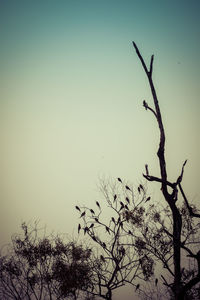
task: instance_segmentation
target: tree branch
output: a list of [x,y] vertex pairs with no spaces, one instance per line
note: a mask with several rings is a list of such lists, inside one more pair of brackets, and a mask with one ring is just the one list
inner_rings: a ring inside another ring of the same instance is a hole
[[181,183],[178,183],[178,185],[184,200],[186,204],[188,210],[191,217],[195,217],[200,218],[200,214],[196,213],[194,213],[192,208],[189,204],[189,201],[188,201],[186,196],[181,185]]
[[164,183],[164,184],[169,186],[174,189],[175,184],[170,182],[166,180],[167,181],[163,181],[162,179],[151,175],[147,175],[143,174],[143,177],[147,179],[149,181],[154,181],[162,183]]
[[152,55],[151,57],[150,68],[149,74],[151,78],[152,77],[153,67],[154,55]]
[[147,68],[143,58],[142,55],[141,55],[139,50],[135,42],[133,40],[133,45],[140,60],[145,71],[147,76],[149,76],[149,72]]
[[147,68],[143,58],[135,42],[133,42],[133,45],[140,60],[147,76],[148,78],[151,91],[153,98],[155,109],[155,113],[159,128],[160,132],[160,141],[158,150],[157,154],[159,159],[161,176],[162,180],[162,187],[163,195],[164,195],[167,202],[170,202],[171,198],[170,195],[167,190],[167,184],[166,186],[167,178],[165,156],[164,151],[165,153],[165,133],[161,114],[157,97],[155,89],[152,78],[153,62],[154,57],[152,55],[151,60],[150,66],[150,70],[149,72]]

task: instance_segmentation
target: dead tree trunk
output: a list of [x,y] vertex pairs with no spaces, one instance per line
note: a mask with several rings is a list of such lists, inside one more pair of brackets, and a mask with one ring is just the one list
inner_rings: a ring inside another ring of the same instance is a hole
[[181,281],[181,249],[182,245],[181,243],[182,221],[182,216],[176,204],[178,197],[178,187],[184,199],[191,216],[192,217],[200,217],[199,214],[194,213],[185,195],[181,186],[182,177],[183,177],[184,168],[186,161],[183,164],[181,173],[176,182],[172,182],[168,181],[167,174],[165,155],[165,132],[164,128],[158,100],[152,77],[153,69],[154,55],[151,56],[150,67],[148,69],[140,52],[136,44],[133,41],[133,45],[139,58],[145,72],[147,76],[153,99],[154,104],[154,108],[150,107],[144,99],[143,104],[146,110],[150,110],[154,115],[157,121],[159,129],[160,136],[159,145],[157,153],[158,158],[159,162],[160,173],[160,177],[156,177],[149,174],[148,165],[146,165],[146,174],[142,175],[149,181],[153,181],[161,183],[161,190],[165,200],[169,206],[171,210],[173,223],[173,231],[172,235],[173,243],[173,253],[174,275],[174,279],[173,284],[169,284],[169,286],[172,290],[175,298],[175,300],[184,300],[187,291],[197,283],[200,282],[200,261],[198,257],[198,252],[196,255],[189,250],[188,249],[188,253],[193,257],[197,259],[198,263],[199,271],[197,276],[192,280],[188,283],[184,285]]

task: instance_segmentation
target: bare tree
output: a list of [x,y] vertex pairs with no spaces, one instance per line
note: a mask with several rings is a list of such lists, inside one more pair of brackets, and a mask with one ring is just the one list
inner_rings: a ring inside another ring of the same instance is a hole
[[[44,231],[39,230],[37,223],[33,227],[24,223],[22,225],[23,235],[15,235],[12,240],[12,245],[8,246],[6,255],[1,254],[0,259],[0,299],[5,300],[14,299],[18,300],[27,299],[32,300],[47,299],[51,300],[58,299],[72,299],[87,298],[87,287],[91,284],[92,272],[90,261],[91,249],[84,249],[83,247],[72,242],[65,243],[61,237],[52,235],[47,237]],[[42,231],[43,235],[41,236]]]
[[[162,275],[162,279],[164,283],[170,290],[173,295],[175,300],[181,300],[186,299],[193,289],[200,281],[200,253],[199,246],[200,242],[197,234],[199,227],[198,219],[200,218],[200,215],[194,206],[190,204],[189,200],[186,195],[182,186],[182,181],[187,160],[183,163],[180,174],[175,182],[168,179],[167,172],[167,167],[165,155],[165,132],[158,100],[152,77],[153,73],[153,69],[154,55],[151,56],[150,67],[148,68],[136,44],[133,41],[133,45],[138,57],[147,76],[153,99],[153,108],[144,100],[143,103],[144,108],[152,112],[157,121],[160,135],[159,145],[157,155],[159,163],[160,177],[153,176],[149,171],[148,165],[145,165],[145,174],[142,175],[150,182],[157,182],[161,185],[161,189],[166,205],[162,213],[163,218],[156,210],[154,216],[155,220],[154,227],[145,234],[146,239],[145,244],[146,249],[150,250],[154,256],[163,263],[163,267],[167,270],[172,278],[172,281],[167,281]],[[169,220],[170,226],[163,222],[166,216]],[[178,205],[178,199],[182,200],[182,205]],[[191,266],[186,270],[185,265]],[[162,251],[157,251],[161,248],[162,245]],[[187,264],[186,260],[190,260]],[[157,235],[157,242],[156,239],[156,233]]]
[[[78,226],[78,232],[88,236],[96,246],[93,251],[96,255],[94,260],[96,267],[94,267],[93,288],[88,290],[94,295],[99,296],[105,299],[111,300],[113,291],[126,284],[131,284],[138,291],[140,286],[138,279],[147,279],[153,275],[154,267],[153,261],[150,257],[140,254],[136,246],[140,242],[136,233],[141,227],[143,223],[145,215],[145,210],[142,204],[148,201],[146,190],[142,184],[135,190],[119,178],[115,182],[111,182],[102,180],[100,185],[100,189],[106,201],[96,201],[96,208],[83,207],[75,206],[80,215],[81,222]],[[106,202],[107,207],[103,206]]]

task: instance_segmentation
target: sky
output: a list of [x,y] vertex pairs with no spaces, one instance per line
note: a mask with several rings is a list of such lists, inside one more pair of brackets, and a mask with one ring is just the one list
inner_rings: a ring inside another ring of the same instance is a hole
[[[152,100],[147,80],[132,45],[132,41],[136,42],[146,61],[154,54],[155,58],[153,76],[162,112],[166,133],[166,154],[169,179],[174,180],[179,176],[184,159],[188,159],[183,180],[186,194],[196,204],[199,199],[199,158],[200,142],[199,138],[200,50],[200,2],[196,0],[187,1],[183,0],[139,0],[108,1],[54,0],[33,1],[25,0],[0,0],[0,133],[1,137],[0,200],[0,245],[5,244],[14,232],[18,232],[21,222],[39,220],[51,230],[76,236],[78,216],[74,208],[75,204],[92,206],[95,200],[103,201],[98,189],[99,178],[115,178],[120,177],[136,186],[143,181],[142,175],[146,162],[154,175],[159,174],[156,152],[158,144],[158,128],[152,114],[145,111],[142,105],[143,100],[152,105]],[[148,182],[148,187],[153,194],[155,189]]]

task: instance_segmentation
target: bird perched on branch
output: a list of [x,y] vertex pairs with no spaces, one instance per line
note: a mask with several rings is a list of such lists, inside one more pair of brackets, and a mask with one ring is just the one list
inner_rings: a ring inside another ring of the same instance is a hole
[[126,189],[131,191],[131,188],[130,190],[129,186],[126,185],[125,187]]
[[95,236],[92,236],[92,238],[96,243],[97,241],[97,240]]
[[98,209],[101,209],[100,205],[98,201],[96,201],[96,205],[100,208]]
[[84,217],[86,213],[85,211],[81,214],[80,218]]
[[148,165],[146,164],[145,163],[146,175],[149,176]]
[[81,211],[79,207],[77,206],[74,207],[79,211]]
[[124,205],[122,201],[120,201],[121,208],[124,208]]
[[123,256],[125,255],[125,250],[123,246],[119,249],[119,253]]
[[140,184],[139,186],[144,192],[144,188],[142,184]]
[[104,259],[103,255],[100,255],[100,259],[104,262],[105,262],[105,257]]
[[113,216],[111,219],[115,225],[115,220]]
[[130,203],[130,201],[128,197],[126,197],[126,201],[127,201],[129,205]]
[[103,242],[102,244],[103,248],[106,248],[106,244]]
[[79,233],[81,229],[81,225],[79,223],[78,228],[78,233]]
[[110,230],[106,225],[106,230],[110,235]]
[[136,291],[139,289],[140,285],[141,284],[137,284],[135,290]]
[[121,178],[117,178],[118,181],[122,183],[122,182]]
[[145,203],[149,201],[150,201],[151,197],[150,196],[146,199]]
[[84,236],[86,233],[87,232],[89,231],[89,228],[86,226],[84,229]]
[[147,111],[148,108],[148,105],[144,99],[143,104],[143,105]]

